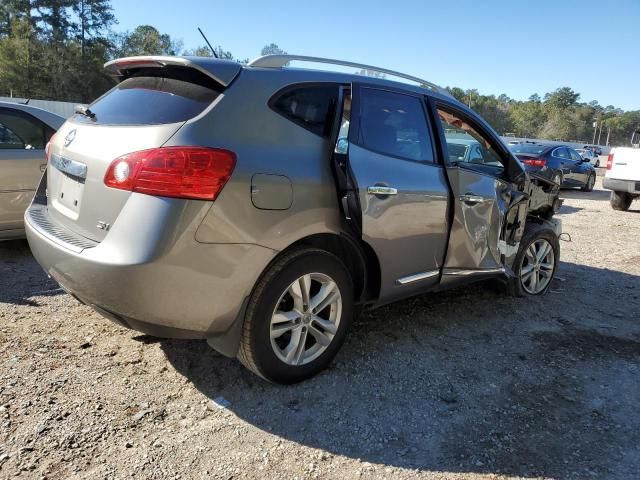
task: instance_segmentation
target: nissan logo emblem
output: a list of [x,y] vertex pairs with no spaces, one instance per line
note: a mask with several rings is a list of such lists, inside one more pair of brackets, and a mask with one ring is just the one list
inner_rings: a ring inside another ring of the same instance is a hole
[[72,143],[76,136],[76,129],[72,130],[66,135],[64,143],[64,146],[67,147]]

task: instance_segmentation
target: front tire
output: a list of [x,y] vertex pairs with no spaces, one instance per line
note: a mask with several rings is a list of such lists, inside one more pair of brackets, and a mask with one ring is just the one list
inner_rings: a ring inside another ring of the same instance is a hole
[[515,258],[513,269],[515,277],[508,280],[507,284],[508,294],[517,297],[543,295],[548,291],[556,272],[559,261],[560,253],[559,239],[553,230],[542,224],[528,223],[521,241],[519,250]]
[[247,368],[268,381],[285,384],[295,383],[310,378],[328,366],[343,343],[353,315],[353,286],[351,277],[343,262],[334,255],[320,249],[305,248],[291,251],[275,262],[264,274],[255,288],[247,308],[238,358]]
[[610,201],[611,207],[615,210],[624,211],[628,210],[630,206],[633,199],[632,195],[627,192],[622,192],[612,191],[611,194]]

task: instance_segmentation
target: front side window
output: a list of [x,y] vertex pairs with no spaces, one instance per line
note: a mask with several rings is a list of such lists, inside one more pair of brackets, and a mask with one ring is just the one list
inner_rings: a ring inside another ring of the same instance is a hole
[[354,137],[359,145],[365,148],[382,154],[415,161],[428,162],[434,162],[434,156],[431,138],[422,99],[408,95],[370,88],[362,88],[360,96],[359,121],[359,127]]
[[475,127],[466,120],[454,112],[438,108],[437,112],[444,134],[447,146],[449,164],[456,165],[463,163],[478,164],[496,167],[502,167],[503,165],[499,155],[493,147],[488,139]]
[[44,149],[46,143],[54,132],[42,122],[30,115],[21,111],[9,109],[0,109],[0,149]]
[[318,135],[325,137],[329,135],[333,113],[337,101],[338,89],[338,85],[325,85],[323,86],[302,86],[288,90],[276,97],[272,104],[272,108],[277,112],[306,129]]

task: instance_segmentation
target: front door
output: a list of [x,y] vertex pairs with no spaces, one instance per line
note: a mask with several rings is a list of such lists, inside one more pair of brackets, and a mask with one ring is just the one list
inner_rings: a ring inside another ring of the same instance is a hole
[[340,193],[344,212],[358,234],[374,251],[379,259],[381,271],[381,300],[389,300],[416,292],[438,283],[447,243],[448,227],[447,217],[448,193],[446,174],[442,165],[437,163],[434,151],[433,133],[423,96],[362,84],[355,84],[344,92],[343,113],[337,136],[334,159],[338,174],[348,178]]
[[[513,225],[506,225],[509,211],[517,208],[525,198],[507,178],[507,160],[496,146],[496,140],[470,116],[450,106],[438,103],[436,110],[444,140],[444,151],[448,178],[452,189],[454,214],[442,279],[444,284],[467,278],[478,278],[482,276],[493,276],[505,270],[505,258],[514,256],[514,249],[508,247],[505,241],[506,234],[520,222],[524,222],[525,209],[515,210],[515,215],[509,217]],[[460,155],[460,146],[465,146],[473,155]]]

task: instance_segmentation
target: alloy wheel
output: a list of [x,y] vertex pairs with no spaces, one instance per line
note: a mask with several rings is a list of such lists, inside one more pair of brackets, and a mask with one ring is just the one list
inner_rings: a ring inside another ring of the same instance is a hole
[[302,276],[292,283],[281,296],[272,315],[270,327],[271,343],[274,352],[279,359],[287,364],[295,366],[307,364],[320,356],[329,346],[338,330],[342,313],[342,298],[337,283],[327,275],[319,273],[310,273]]
[[535,295],[544,291],[549,284],[553,276],[555,265],[555,256],[554,251],[550,243],[545,239],[541,238],[531,243],[524,254],[520,270],[520,279],[522,286],[527,293]]

